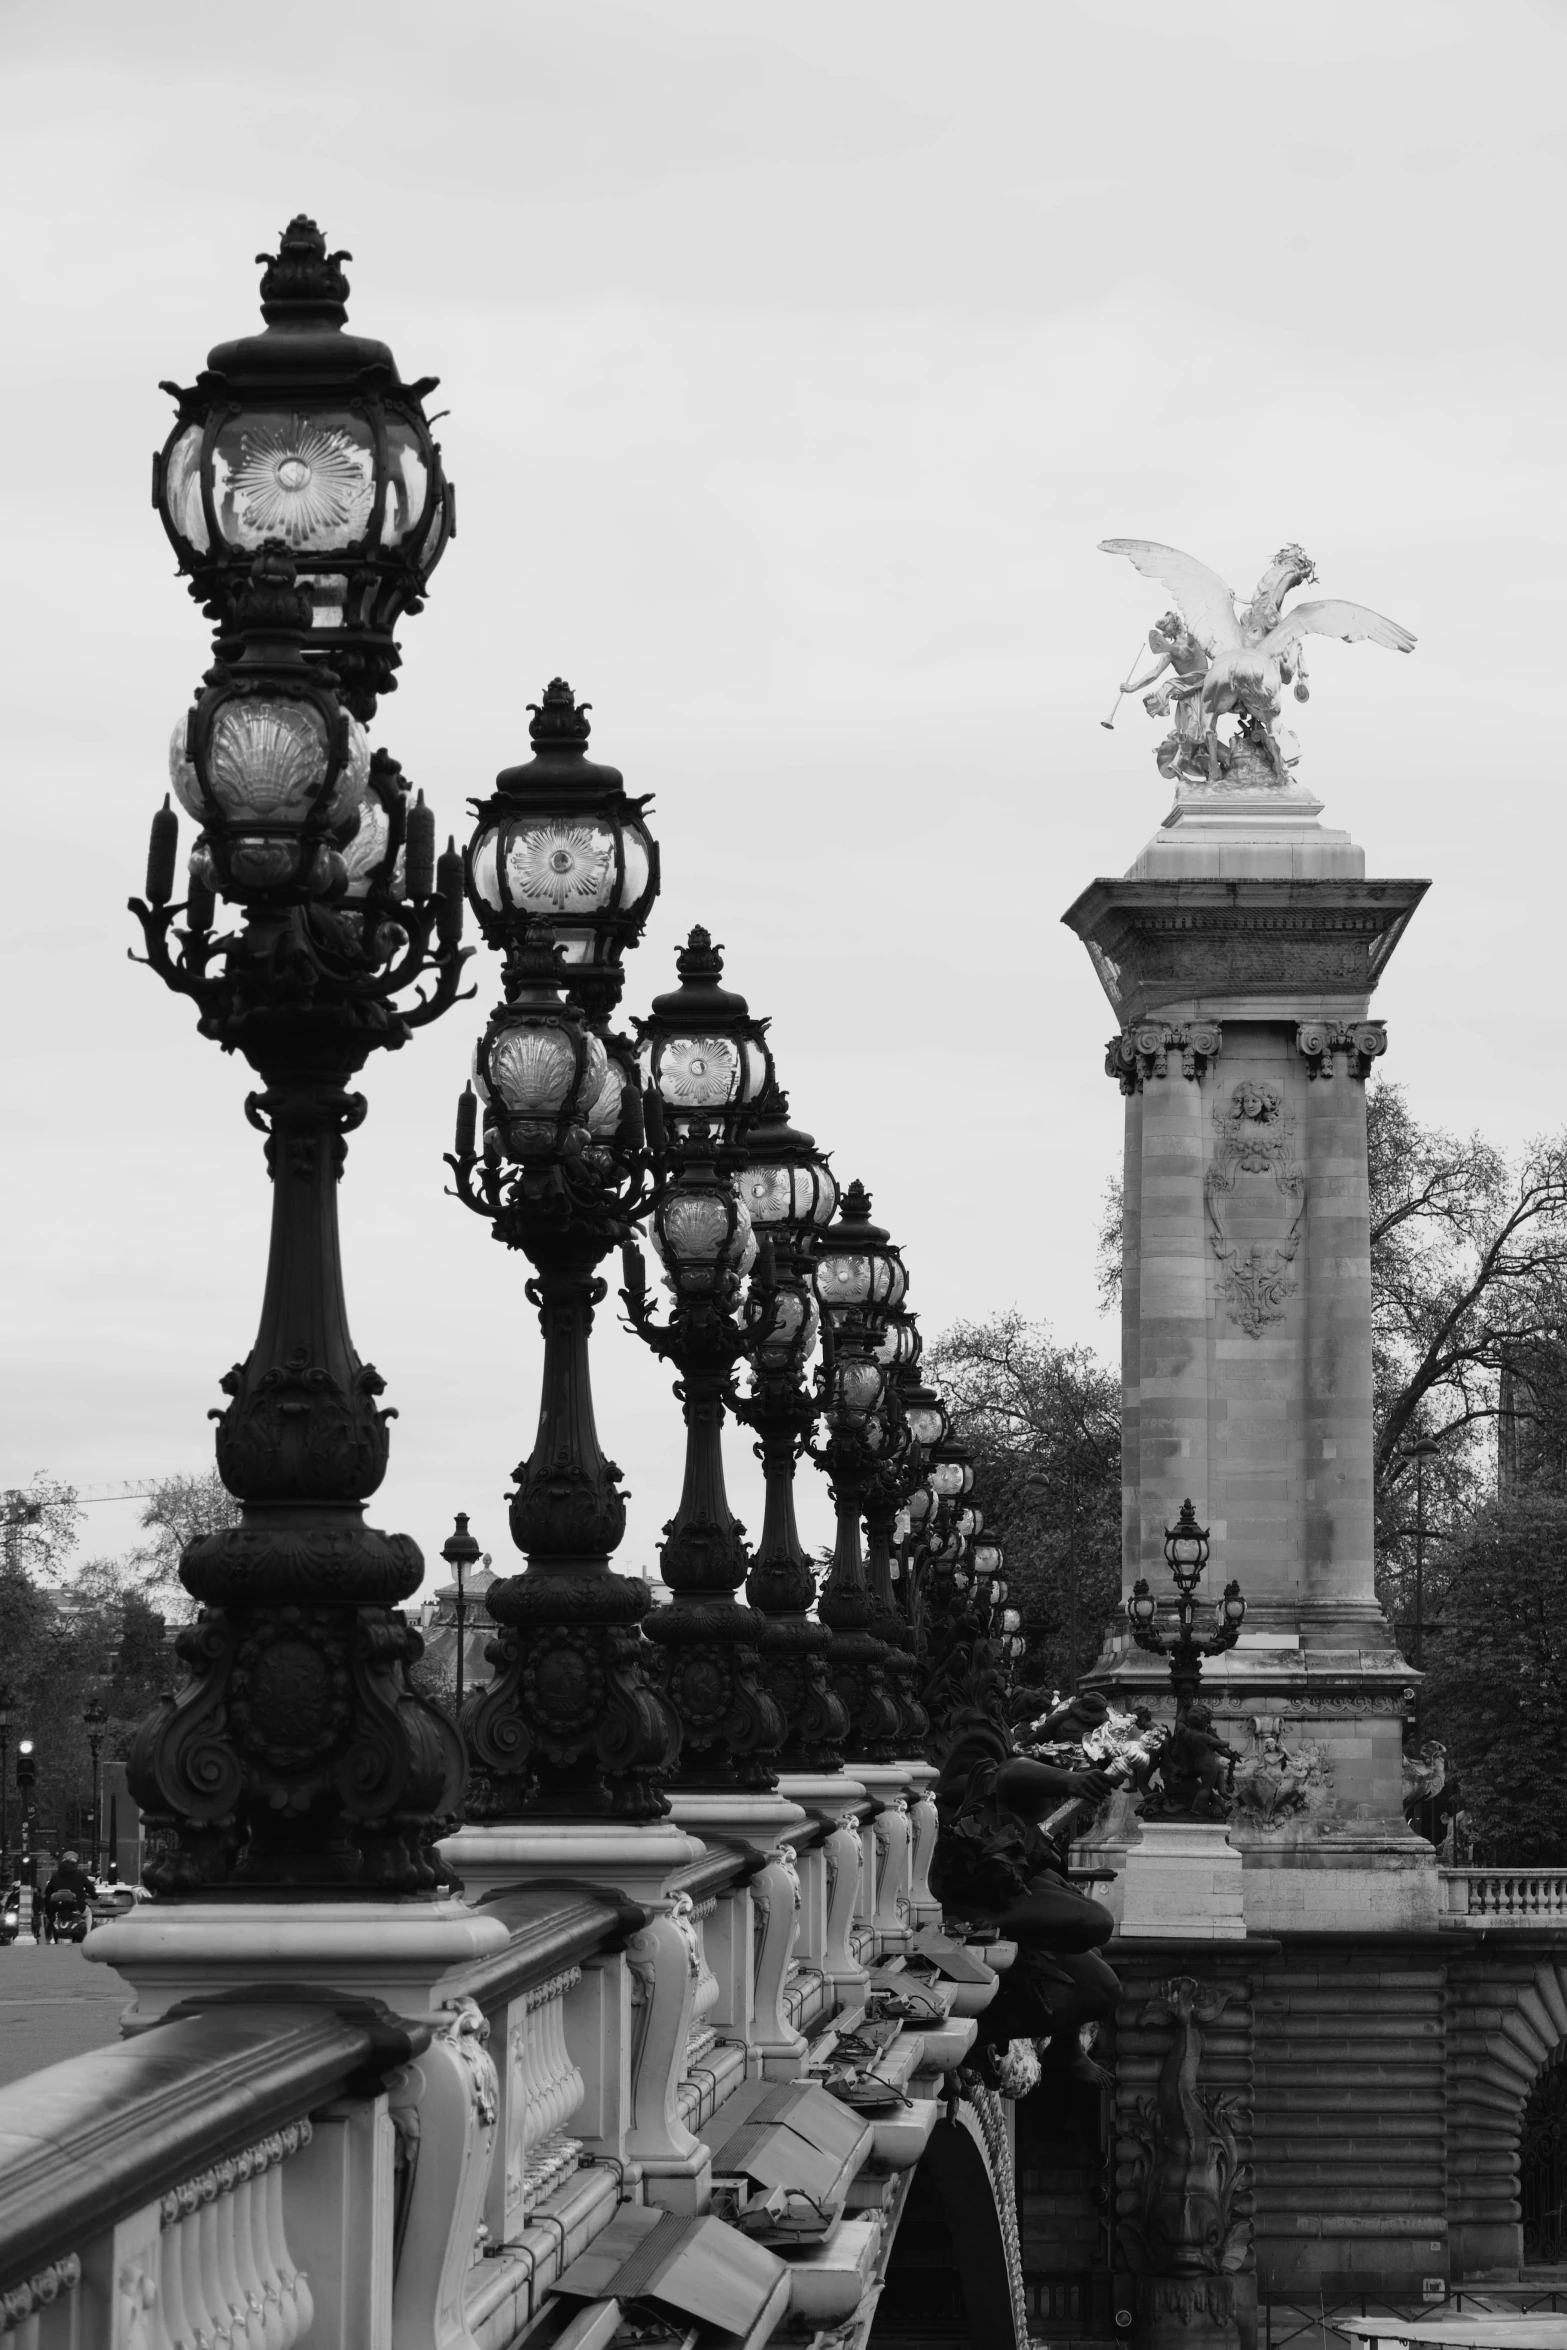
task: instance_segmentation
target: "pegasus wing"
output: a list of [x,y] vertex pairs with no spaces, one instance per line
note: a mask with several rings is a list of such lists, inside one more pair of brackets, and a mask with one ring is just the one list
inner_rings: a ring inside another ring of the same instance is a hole
[[1297,604],[1284,615],[1264,640],[1260,650],[1271,657],[1286,657],[1308,633],[1339,638],[1346,642],[1369,640],[1391,650],[1409,653],[1415,647],[1415,636],[1401,625],[1361,605],[1341,599],[1319,599]]
[[1169,592],[1186,623],[1210,655],[1224,648],[1239,648],[1241,641],[1233,594],[1217,574],[1193,558],[1167,545],[1135,539],[1108,539],[1100,543],[1100,551],[1126,556],[1143,575],[1159,581]]

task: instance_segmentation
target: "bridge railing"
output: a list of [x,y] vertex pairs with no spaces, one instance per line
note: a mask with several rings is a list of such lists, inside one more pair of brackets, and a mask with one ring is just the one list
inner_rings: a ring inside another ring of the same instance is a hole
[[113,2344],[127,2350],[194,2350],[214,2344],[288,2350],[340,2307],[355,2278],[325,2265],[348,2246],[356,2227],[341,2139],[388,2102],[375,2085],[427,2045],[432,2033],[364,2008],[357,2014],[302,2005],[277,2008],[225,2005],[166,2023],[106,2050],[47,2068],[0,2094],[0,2339],[12,2350],[74,2350],[78,2343]]
[[1525,1926],[1567,1920],[1567,1868],[1523,1868],[1462,1867],[1441,1869],[1443,1925],[1483,1929],[1501,1926]]
[[[870,1970],[902,1955],[916,1927],[932,1920],[920,1819],[888,1792],[817,1813],[768,1849],[716,1841],[640,1903],[598,1884],[538,1879],[490,1894],[478,1907],[507,1928],[506,1944],[438,1979],[430,2013],[401,2019],[376,1999],[301,1988],[203,1994],[111,2047],[0,2090],[0,2350],[488,2350],[505,2350],[540,2313],[562,2275],[631,2203],[692,2215],[709,2210],[717,2144],[740,2145],[720,2110],[737,2090],[801,2082],[845,2012],[861,2016]],[[832,2251],[779,2269],[773,2290],[802,2316],[850,2312],[885,2262],[901,2178],[925,2141],[942,2070],[957,2062],[973,2028],[960,2022],[911,2037],[894,2075],[914,2097],[860,2133],[867,2179]]]

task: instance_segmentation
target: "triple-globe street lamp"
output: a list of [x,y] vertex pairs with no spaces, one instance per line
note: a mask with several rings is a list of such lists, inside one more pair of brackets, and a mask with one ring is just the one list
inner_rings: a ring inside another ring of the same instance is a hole
[[193,388],[174,392],[178,421],[154,471],[154,496],[192,590],[217,625],[213,665],[171,744],[171,784],[199,828],[183,893],[178,886],[178,819],[167,803],[154,821],[144,900],[133,900],[152,969],[196,1007],[201,1034],[248,1059],[261,1081],[245,1112],[265,1138],[273,1217],[261,1321],[251,1353],[225,1376],[216,1457],[242,1516],[187,1546],[180,1575],[202,1610],[176,1641],[190,1676],[172,1705],[138,1727],[128,1773],[148,1827],[147,1883],[164,1894],[278,1891],[437,1893],[451,1878],[434,1845],[460,1805],[465,1769],[454,1729],[408,1679],[422,1644],[397,1607],[423,1579],[418,1547],[363,1523],[388,1461],[382,1379],[353,1349],[343,1292],[336,1204],[347,1139],[366,1112],[350,1082],[375,1049],[396,1049],[455,1000],[461,965],[461,867],[453,849],[437,861],[431,813],[409,799],[396,761],[371,752],[364,729],[396,666],[396,622],[414,610],[451,530],[452,504],[421,402],[434,380],[403,386],[386,345],[345,333],[345,260],[303,216],[290,224],[262,279],[264,332],[216,348]]

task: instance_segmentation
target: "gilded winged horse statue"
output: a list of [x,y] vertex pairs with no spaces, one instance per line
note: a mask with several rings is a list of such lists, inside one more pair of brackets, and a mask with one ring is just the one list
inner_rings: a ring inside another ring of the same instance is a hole
[[[1101,551],[1126,556],[1144,576],[1158,580],[1176,605],[1148,633],[1155,666],[1121,686],[1118,696],[1142,693],[1148,714],[1174,723],[1154,756],[1168,780],[1231,788],[1285,783],[1300,753],[1292,734],[1276,728],[1284,684],[1303,703],[1309,695],[1301,649],[1307,634],[1370,642],[1407,654],[1417,641],[1406,628],[1360,604],[1337,598],[1298,602],[1285,612],[1284,599],[1299,586],[1316,582],[1315,566],[1299,545],[1282,548],[1244,606],[1214,571],[1173,547],[1137,539],[1115,538],[1100,542]],[[1221,740],[1218,721],[1233,717],[1235,730]]]

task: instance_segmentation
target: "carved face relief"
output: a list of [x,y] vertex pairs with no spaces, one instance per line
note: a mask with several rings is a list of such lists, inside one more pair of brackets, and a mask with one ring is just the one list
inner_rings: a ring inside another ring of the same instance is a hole
[[1216,1149],[1203,1183],[1212,1247],[1220,1268],[1222,1290],[1228,1318],[1253,1339],[1284,1317],[1285,1301],[1298,1285],[1289,1271],[1304,1229],[1307,1179],[1290,1158],[1294,1122],[1284,1114],[1281,1088],[1265,1081],[1246,1079],[1232,1086],[1229,1103],[1215,1107]]

